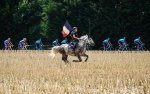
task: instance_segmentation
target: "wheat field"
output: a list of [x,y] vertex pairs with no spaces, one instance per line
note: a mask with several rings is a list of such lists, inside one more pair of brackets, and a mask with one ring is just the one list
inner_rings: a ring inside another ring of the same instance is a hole
[[[61,59],[61,55],[58,54],[54,60],[49,55],[49,51],[0,51],[0,94],[150,94],[150,52],[112,52],[90,51],[86,53],[90,56],[88,62],[84,62],[78,63],[70,62],[69,64],[65,64]],[[75,57],[69,57],[69,62],[77,58]]]

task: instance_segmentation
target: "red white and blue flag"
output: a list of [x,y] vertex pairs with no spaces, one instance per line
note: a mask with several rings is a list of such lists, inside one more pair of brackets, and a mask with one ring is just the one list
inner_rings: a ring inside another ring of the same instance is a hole
[[69,34],[73,29],[71,25],[70,25],[68,21],[66,21],[65,26],[64,24],[63,29],[61,33],[62,33],[63,37],[67,37]]

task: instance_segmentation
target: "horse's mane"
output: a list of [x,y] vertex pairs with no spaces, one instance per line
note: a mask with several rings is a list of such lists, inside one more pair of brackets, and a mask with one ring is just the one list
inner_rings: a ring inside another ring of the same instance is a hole
[[88,37],[88,35],[83,35],[85,36],[81,36],[80,39],[84,39]]

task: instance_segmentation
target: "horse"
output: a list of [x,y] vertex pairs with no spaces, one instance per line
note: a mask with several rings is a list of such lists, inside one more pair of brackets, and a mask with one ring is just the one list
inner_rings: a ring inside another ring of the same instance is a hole
[[79,39],[78,45],[75,50],[75,51],[71,48],[70,44],[63,44],[59,46],[54,46],[51,51],[51,54],[50,54],[54,60],[54,58],[56,53],[58,53],[62,54],[62,59],[65,63],[69,63],[68,59],[67,61],[68,55],[72,56],[75,56],[79,59],[77,60],[73,60],[73,62],[82,62],[81,56],[86,57],[85,61],[86,63],[88,59],[88,55],[86,53],[86,48],[87,44],[91,45],[92,46],[96,45],[95,44],[92,38],[87,35],[83,35],[85,36],[81,36]]

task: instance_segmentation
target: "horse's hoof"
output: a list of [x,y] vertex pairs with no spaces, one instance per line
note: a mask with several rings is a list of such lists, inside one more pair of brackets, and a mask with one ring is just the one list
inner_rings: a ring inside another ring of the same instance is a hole
[[82,62],[82,59],[81,61],[79,60],[74,60],[71,62]]
[[69,63],[69,61],[65,61],[65,64]]
[[74,60],[71,62],[80,62],[78,60]]
[[86,60],[83,62],[87,62],[87,58]]

